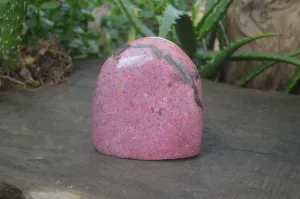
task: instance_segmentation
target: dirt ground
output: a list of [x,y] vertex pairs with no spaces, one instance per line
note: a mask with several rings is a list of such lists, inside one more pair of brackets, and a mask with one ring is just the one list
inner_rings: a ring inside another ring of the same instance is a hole
[[203,80],[204,104],[204,131],[203,150],[199,156],[191,159],[168,161],[141,161],[121,159],[106,156],[99,153],[93,148],[91,133],[91,109],[92,97],[96,79],[102,62],[96,60],[75,62],[80,69],[72,75],[69,83],[42,89],[36,92],[0,92],[0,179],[15,184],[26,191],[35,190],[56,190],[82,194],[89,198],[126,199],[138,198],[153,199],[180,198],[211,199],[222,198],[229,199],[238,198],[257,199],[261,198],[280,199],[284,198],[293,199],[300,199],[300,102],[298,96],[286,96],[281,93],[271,93],[247,89],[239,89],[231,86]]

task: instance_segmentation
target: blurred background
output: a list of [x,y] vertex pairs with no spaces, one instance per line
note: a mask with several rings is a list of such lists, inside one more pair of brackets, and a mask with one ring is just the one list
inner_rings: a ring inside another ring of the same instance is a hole
[[[158,36],[166,38],[180,46],[191,58],[197,67],[201,76],[214,81],[232,84],[241,87],[252,88],[270,91],[283,91],[287,93],[300,94],[299,82],[300,78],[300,62],[297,58],[300,47],[300,42],[297,38],[299,31],[298,25],[300,21],[300,2],[291,0],[287,1],[251,0],[246,1],[232,0],[111,0],[52,0],[48,1],[36,0],[0,0],[0,89],[14,88],[23,89],[35,89],[47,84],[56,84],[66,81],[66,77],[72,70],[72,63],[76,60],[90,59],[95,58],[105,60],[119,47],[129,42],[145,36]],[[268,33],[280,34],[280,37],[268,36],[238,43],[236,41]],[[227,48],[232,44],[236,47],[231,49]]]

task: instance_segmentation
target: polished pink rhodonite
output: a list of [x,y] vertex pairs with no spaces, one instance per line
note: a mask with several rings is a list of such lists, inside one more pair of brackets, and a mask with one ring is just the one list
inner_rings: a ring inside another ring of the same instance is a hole
[[125,45],[116,51],[103,65],[99,74],[94,93],[92,112],[93,135],[94,145],[101,153],[117,157],[146,160],[178,159],[199,155],[201,148],[203,127],[202,108],[202,90],[201,81],[194,64],[190,58],[176,45],[168,40],[156,37],[146,37],[134,41]]

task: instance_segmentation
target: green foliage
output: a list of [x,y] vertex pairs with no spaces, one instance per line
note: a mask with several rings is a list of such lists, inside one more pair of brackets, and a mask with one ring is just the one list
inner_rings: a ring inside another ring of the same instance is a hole
[[[22,44],[33,44],[39,39],[51,40],[58,37],[67,51],[74,59],[85,58],[92,55],[104,58],[110,54],[117,48],[127,42],[141,37],[156,36],[168,39],[178,45],[198,64],[199,72],[202,77],[218,80],[218,76],[224,62],[232,60],[256,60],[265,61],[262,65],[240,80],[236,85],[242,87],[248,82],[276,63],[282,62],[300,66],[300,61],[293,57],[298,51],[284,55],[279,55],[275,53],[242,53],[237,51],[240,47],[255,40],[276,35],[274,34],[256,35],[232,43],[228,42],[226,26],[226,14],[233,0],[208,0],[204,15],[199,21],[199,10],[204,0],[78,0],[52,0],[48,1],[40,0],[1,0],[0,5],[0,21],[1,25],[0,38],[0,61],[10,68],[22,65],[18,46]],[[94,21],[92,14],[93,9],[104,5],[110,8],[110,14],[103,18],[98,30],[89,32],[87,24]],[[285,88],[285,92],[291,93],[300,80],[299,68]],[[213,52],[216,39],[219,43],[220,51]]]
[[[255,68],[252,72],[240,80],[238,81],[236,85],[239,87],[243,87],[244,86],[250,81],[266,70],[271,67],[275,64],[279,62],[277,61],[271,61],[267,62],[266,62],[259,67]],[[297,50],[297,51],[287,54],[287,57],[292,57],[300,54],[300,50]],[[291,82],[292,81],[293,82],[296,80],[292,78]],[[300,70],[300,65],[298,65],[299,67]],[[289,85],[288,87],[290,87]]]
[[158,36],[164,38],[166,38],[168,34],[171,29],[171,27],[175,24],[177,19],[184,13],[178,10],[170,4],[168,4],[164,12],[163,17],[161,23],[161,25],[159,29],[159,33]]
[[210,32],[215,28],[217,24],[223,17],[227,12],[233,0],[218,0],[217,2],[210,6],[209,10],[206,12],[200,21],[196,26],[195,28],[197,32],[197,40],[200,41]]
[[[128,4],[123,4],[121,0],[115,0],[126,15],[132,26],[143,37],[156,35],[170,40],[179,45],[192,59],[197,58],[196,62],[202,64],[198,71],[202,77],[213,79],[217,80],[220,71],[224,62],[232,60],[257,60],[283,62],[293,64],[299,67],[300,63],[298,59],[287,56],[283,56],[273,53],[241,53],[236,51],[246,44],[262,38],[273,36],[279,36],[276,34],[271,34],[256,35],[236,41],[232,43],[228,42],[226,31],[226,14],[233,0],[213,0],[209,1],[204,14],[200,21],[197,21],[199,9],[202,2],[199,0],[191,7],[192,11],[190,15],[186,10],[188,6],[188,1],[172,1],[163,0],[154,8],[154,12],[158,15],[156,18],[159,24],[159,32],[153,31],[139,18],[132,15]],[[292,77],[286,88],[286,92],[291,92],[299,80],[299,69],[293,78]],[[212,52],[216,38],[219,42],[220,51],[216,52]],[[256,75],[260,74],[266,66],[262,66],[256,71]]]
[[132,11],[127,7],[128,3],[126,0],[115,0],[116,4],[117,2],[119,6],[120,6],[127,17],[128,19],[134,27],[141,35],[145,37],[146,36],[155,36],[155,34],[146,26],[135,16],[134,15]]
[[184,14],[176,21],[175,30],[181,47],[189,56],[193,56],[194,52],[196,52],[197,49],[195,32],[193,28],[193,23],[190,17],[186,14]]
[[204,77],[210,78],[214,77],[219,70],[220,70],[222,62],[225,60],[226,60],[231,57],[234,52],[244,45],[251,42],[261,38],[267,37],[278,36],[277,34],[262,34],[264,35],[260,35],[246,38],[230,43],[230,44],[220,51],[205,65],[200,68],[200,75]]
[[26,29],[25,36],[27,42],[34,42],[38,38],[42,38],[47,40],[51,40],[59,37],[62,43],[66,48],[69,54],[75,57],[82,56],[86,56],[92,54],[98,54],[101,43],[100,37],[98,33],[90,32],[87,31],[87,23],[94,20],[94,18],[86,8],[85,2],[78,3],[71,0],[60,3],[57,1],[51,1],[44,3],[36,3],[29,6],[27,15],[26,20]]
[[[226,28],[226,24],[225,26],[226,21],[224,19],[221,21],[219,21],[217,29],[217,34],[219,43],[219,47],[221,50],[225,48],[225,47],[229,45],[229,42],[227,37]],[[211,47],[210,49],[212,49]]]
[[[74,59],[86,58],[90,56],[106,57],[116,48],[120,46],[127,41],[127,33],[130,25],[127,19],[123,17],[121,9],[109,0],[66,0],[62,1],[56,0],[45,1],[41,0],[21,0],[3,1],[0,2],[0,8],[3,14],[0,18],[1,28],[0,50],[1,54],[0,61],[4,62],[4,65],[10,68],[20,66],[20,58],[18,46],[22,44],[34,44],[38,39],[51,40],[56,38],[60,39],[61,43],[72,57]],[[104,17],[101,24],[99,24],[99,30],[93,31],[88,31],[88,23],[95,20],[92,14],[93,9],[105,5],[111,10],[111,14]],[[17,6],[13,7],[14,3]],[[143,20],[147,19],[144,16]]]
[[155,11],[156,13],[160,13],[164,11],[162,10],[166,9],[164,8],[167,7],[169,4],[170,6],[171,0],[161,0],[161,2],[156,6]]
[[[292,57],[285,56],[279,55],[275,53],[253,53],[247,52],[249,53],[243,52],[234,52],[230,57],[225,60],[228,61],[246,61],[244,60],[253,61],[269,61],[278,63],[281,62],[294,65],[300,68],[300,60]],[[197,58],[208,61],[214,59],[218,52],[210,51],[203,51],[199,50],[195,55]]]
[[201,12],[199,12],[202,6],[203,2],[203,0],[196,0],[196,3],[195,1],[192,7],[192,20],[194,23],[195,26],[199,17],[199,13]]
[[287,93],[291,93],[298,84],[300,81],[300,69],[298,68],[295,73],[290,79],[287,85],[284,90],[286,94]]
[[[130,24],[126,17],[123,17],[123,13],[122,12],[118,7],[114,7],[114,5],[111,6],[111,14],[105,17],[102,22],[101,26],[102,32],[101,37],[101,41],[103,41],[103,45],[100,49],[100,51],[105,57],[112,53],[115,49],[121,46],[128,41],[128,31],[130,28]],[[134,34],[130,36],[132,36],[135,38]]]

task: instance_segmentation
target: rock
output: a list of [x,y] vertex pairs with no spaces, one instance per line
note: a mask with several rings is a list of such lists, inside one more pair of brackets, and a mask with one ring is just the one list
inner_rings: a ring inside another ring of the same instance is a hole
[[199,154],[201,149],[203,125],[202,116],[202,91],[201,80],[191,59],[175,44],[167,40],[156,37],[146,37],[134,41],[125,45],[117,51],[104,63],[99,74],[94,93],[92,118],[93,128],[93,138],[95,147],[102,153],[107,155],[124,158],[147,160],[156,160],[185,158],[195,156]]

